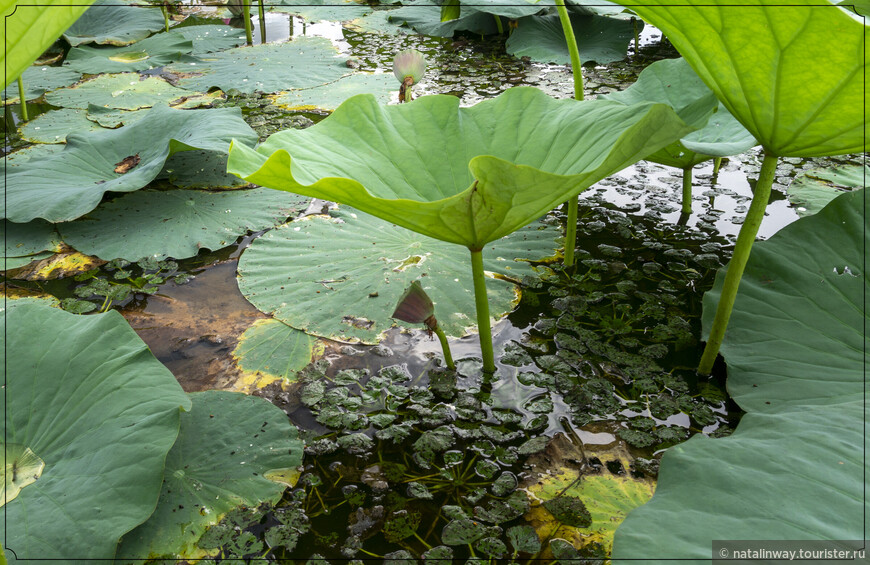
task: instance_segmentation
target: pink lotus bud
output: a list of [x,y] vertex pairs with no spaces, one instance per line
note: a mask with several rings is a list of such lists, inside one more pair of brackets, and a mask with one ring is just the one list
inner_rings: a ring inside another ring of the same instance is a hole
[[412,80],[411,84],[415,84],[421,80],[425,72],[426,66],[426,60],[421,52],[414,50],[406,50],[398,53],[394,58],[393,63],[393,72],[399,82],[404,83],[406,78],[410,77]]

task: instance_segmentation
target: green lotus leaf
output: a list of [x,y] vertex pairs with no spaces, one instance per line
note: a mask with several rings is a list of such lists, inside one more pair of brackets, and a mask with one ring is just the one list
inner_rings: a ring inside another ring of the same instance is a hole
[[807,157],[864,151],[864,116],[868,109],[865,97],[867,60],[860,55],[870,33],[870,29],[844,10],[833,8],[825,0],[807,0],[789,5],[771,5],[763,0],[748,0],[737,5],[727,0],[689,0],[688,6],[675,9],[669,0],[651,0],[630,7],[641,17],[662,31],[729,111],[759,142],[769,155]]
[[189,394],[193,409],[182,416],[178,439],[167,456],[162,489],[157,507],[147,522],[125,535],[119,548],[117,561],[121,563],[139,563],[148,558],[167,557],[174,558],[199,557],[203,553],[195,544],[209,526],[218,523],[227,512],[241,506],[255,507],[265,502],[273,504],[279,500],[287,485],[265,478],[273,473],[297,467],[302,462],[303,448],[296,428],[289,421],[283,411],[262,398],[226,391],[207,391]]
[[343,27],[356,31],[366,33],[376,33],[384,35],[399,35],[405,33],[396,24],[390,20],[390,13],[396,10],[386,9],[381,9],[364,16],[353,19],[343,23]]
[[0,171],[12,167],[20,167],[24,165],[32,159],[38,160],[43,159],[53,154],[63,150],[63,144],[39,144],[23,148],[6,155],[0,163]]
[[169,104],[185,96],[191,96],[191,92],[171,85],[164,79],[157,77],[142,78],[137,72],[101,75],[68,88],[62,88],[46,94],[46,101],[50,104],[61,107],[87,109],[92,105],[115,109],[132,110],[151,107],[160,103]]
[[269,3],[269,10],[279,12],[291,13],[300,16],[310,22],[325,21],[346,21],[362,17],[372,13],[372,8],[368,5],[351,0],[277,0]]
[[157,180],[165,179],[175,186],[187,189],[234,189],[248,185],[245,181],[226,172],[227,158],[226,152],[202,151],[197,150],[177,153],[168,158]]
[[197,60],[187,55],[194,49],[192,41],[179,34],[171,33],[162,33],[123,47],[97,47],[86,45],[72,48],[66,58],[65,65],[78,72],[91,74],[106,73],[118,73],[145,70],[164,66],[170,63],[183,60]]
[[[229,139],[239,135],[249,143],[253,143],[257,136],[242,119],[239,108],[206,110],[174,110],[164,106],[156,106],[146,116],[133,124],[119,129],[96,132],[87,135],[69,134],[64,150],[36,163],[30,161],[29,166],[6,170],[6,197],[2,208],[3,216],[15,222],[27,222],[38,217],[54,222],[73,220],[94,209],[107,191],[130,192],[143,188],[159,174],[166,160],[172,153],[198,148],[218,151],[225,150]],[[127,172],[116,172],[123,162],[132,158],[135,163]]]
[[866,179],[870,173],[870,168],[863,166],[845,166],[822,169],[816,169],[802,173],[795,178],[788,188],[788,198],[800,216],[810,215],[818,212],[832,200],[844,192],[858,190],[865,188]]
[[399,83],[392,74],[353,73],[329,84],[305,89],[298,89],[277,94],[273,98],[274,103],[283,108],[295,111],[334,110],[346,99],[357,94],[366,93],[374,95],[379,103],[385,104],[390,102],[398,91]]
[[481,12],[470,10],[466,13],[461,14],[459,18],[442,22],[440,18],[441,5],[433,0],[417,0],[405,4],[401,7],[387,12],[387,20],[396,25],[405,25],[424,35],[447,37],[452,37],[456,31],[468,31],[472,33],[484,35],[497,33],[497,26],[492,15]]
[[3,88],[11,84],[28,69],[33,62],[56,40],[60,33],[84,13],[92,0],[43,0],[38,3],[24,4],[16,0],[0,0],[0,13],[4,18],[4,48],[0,63],[4,68]]
[[296,373],[311,362],[315,341],[310,335],[289,326],[277,320],[266,319],[257,321],[240,336],[238,345],[232,353],[237,365],[244,373],[254,375],[258,380],[267,379],[273,380],[282,379],[289,382],[297,380]]
[[658,102],[670,105],[683,120],[699,128],[682,139],[646,157],[647,160],[679,168],[687,168],[716,156],[727,156],[742,153],[756,144],[754,137],[718,102],[713,93],[703,82],[683,58],[657,61],[646,68],[640,73],[636,82],[623,91],[602,96],[602,98],[632,104],[643,102]]
[[4,220],[3,225],[4,240],[5,246],[4,257],[22,257],[46,251],[58,252],[62,243],[53,225],[38,219],[28,223],[14,223]]
[[67,135],[71,133],[86,133],[104,129],[98,124],[88,120],[85,110],[70,108],[63,108],[46,112],[23,124],[20,129],[21,138],[32,143],[45,143],[50,144],[65,143]]
[[472,107],[460,108],[456,96],[424,96],[407,105],[379,106],[371,95],[356,95],[341,105],[332,115],[309,129],[278,132],[254,151],[239,144],[232,144],[227,170],[257,184],[341,202],[427,236],[477,249],[527,224],[582,190],[691,131],[669,108],[663,105],[624,106],[616,102],[555,100],[536,89],[517,87]]
[[613,17],[631,18],[631,14],[629,10],[615,3],[609,2],[606,0],[566,0],[566,5],[569,11],[583,15],[593,14],[597,15]]
[[[3,335],[7,338],[2,356],[6,388],[4,399],[6,455],[29,450],[35,468],[45,462],[40,474],[31,484],[22,484],[16,497],[4,505],[0,514],[0,526],[6,534],[4,540],[10,561],[48,558],[70,560],[112,559],[120,536],[147,519],[153,510],[162,482],[164,460],[178,433],[180,409],[190,409],[190,402],[177,382],[117,312],[83,317],[38,304],[9,301],[3,315]],[[8,458],[5,472],[8,493],[11,471]]]
[[[593,62],[604,64],[625,59],[627,51],[628,44],[634,37],[634,25],[630,20],[593,15],[583,16],[571,13],[570,17],[582,63]],[[532,60],[565,64],[571,63],[564,32],[558,15],[526,17],[518,21],[517,28],[510,36],[506,43],[507,52],[516,57],[529,56]],[[638,21],[638,28],[642,30],[642,23]]]
[[[65,67],[33,66],[27,68],[21,76],[25,87],[25,96],[28,101],[39,98],[49,91],[72,84],[81,79],[81,74]],[[3,91],[3,105],[20,102],[18,89],[10,87]]]
[[164,29],[164,19],[160,9],[148,6],[134,6],[128,3],[116,0],[100,0],[99,4],[91,7],[63,33],[63,38],[73,47],[83,44],[92,43],[106,45],[125,46],[146,38],[153,33]]
[[212,87],[218,87],[225,91],[234,88],[243,93],[263,92],[267,93],[296,88],[308,88],[325,84],[333,81],[349,73],[343,60],[338,58],[338,52],[327,39],[318,37],[296,37],[291,42],[279,45],[259,45],[251,47],[241,47],[201,57],[203,62],[177,64],[166,67],[167,72],[176,73],[179,77],[177,84],[184,88],[206,92]]
[[245,34],[243,29],[238,29],[225,25],[192,25],[183,27],[174,28],[168,35],[177,34],[193,42],[193,55],[201,55],[236,47],[245,43]]
[[480,12],[505,17],[511,19],[518,19],[527,16],[531,16],[540,12],[545,9],[546,4],[542,3],[540,4],[535,0],[512,0],[507,2],[504,0],[466,0],[466,2],[460,0],[461,10],[460,14],[464,14],[474,12]]
[[[843,194],[819,212],[788,225],[768,240],[755,245],[744,274],[721,351],[728,363],[728,388],[732,397],[746,412],[733,435],[718,440],[699,436],[668,450],[663,456],[656,495],[647,505],[634,511],[618,530],[613,553],[615,563],[624,558],[690,558],[710,560],[711,539],[802,539],[863,540],[865,535],[864,461],[866,408],[864,404],[867,338],[864,302],[868,292],[864,255],[868,241],[867,218],[863,192]],[[708,328],[713,317],[709,305],[714,304],[724,277],[720,270],[713,290],[705,296],[703,323]]]
[[195,256],[201,249],[215,250],[232,244],[239,236],[251,231],[258,231],[278,225],[307,207],[310,199],[266,189],[258,188],[250,190],[211,192],[188,190],[157,191],[147,190],[133,192],[102,204],[83,218],[58,225],[65,241],[79,251],[108,260],[119,258],[135,261],[147,256],[159,260],[168,258],[181,259]]
[[[400,297],[412,281],[419,279],[434,302],[439,327],[448,335],[460,337],[475,327],[474,321],[466,315],[475,307],[471,278],[466,265],[467,251],[459,247],[428,238],[354,210],[339,210],[332,218],[308,216],[269,232],[254,241],[241,257],[239,267],[239,289],[253,305],[289,325],[314,335],[345,341],[377,342],[383,332],[393,326],[421,327],[389,318]],[[534,272],[529,263],[514,258],[543,259],[556,253],[557,227],[533,225],[510,236],[486,246],[484,266],[487,271],[518,280]],[[511,311],[517,300],[516,285],[500,277],[487,280],[492,313],[497,318]]]
[[113,129],[125,125],[129,125],[145,116],[148,112],[148,108],[130,111],[107,108],[106,107],[89,104],[87,109],[85,115],[88,120],[97,124],[104,128],[109,128]]

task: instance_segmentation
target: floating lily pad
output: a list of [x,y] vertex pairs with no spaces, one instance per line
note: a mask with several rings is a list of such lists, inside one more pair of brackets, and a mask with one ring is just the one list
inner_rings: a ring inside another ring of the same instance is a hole
[[15,279],[34,281],[52,280],[67,277],[96,268],[105,263],[105,261],[77,252],[65,246],[60,253],[48,252],[41,253],[36,256],[30,256],[31,261],[24,263],[27,267],[18,269],[11,273],[7,273],[8,277]]
[[[229,139],[240,136],[252,144],[257,137],[242,119],[240,109],[188,110],[174,110],[164,106],[152,108],[148,115],[130,126],[83,135],[71,134],[64,150],[36,163],[31,161],[28,166],[6,170],[6,197],[2,215],[20,224],[38,217],[55,222],[72,220],[94,209],[107,191],[128,192],[141,189],[157,176],[171,153],[198,148],[218,151],[225,150]],[[132,157],[136,164],[126,172],[116,172],[124,161]]]
[[30,264],[35,261],[40,261],[52,256],[55,252],[47,251],[45,252],[39,252],[32,255],[16,257],[3,257],[2,271],[14,270]]
[[156,6],[139,7],[116,0],[101,0],[99,4],[92,6],[63,33],[63,38],[74,47],[83,44],[92,43],[121,46],[130,44],[143,39],[155,32],[163,30],[165,24],[161,10]]
[[481,12],[471,11],[462,14],[459,18],[442,22],[440,16],[441,6],[432,0],[418,0],[406,3],[400,8],[387,12],[387,19],[395,25],[405,25],[424,35],[447,37],[452,37],[456,31],[466,31],[483,35],[493,34],[497,32],[497,27],[492,15]]
[[[728,388],[733,399],[746,411],[733,435],[715,440],[698,435],[666,452],[662,458],[656,495],[648,504],[632,513],[618,530],[614,547],[614,561],[625,558],[656,558],[709,559],[711,539],[799,539],[864,540],[866,439],[862,429],[867,417],[864,402],[867,346],[865,298],[869,293],[864,251],[870,242],[864,193],[842,194],[815,215],[802,218],[782,229],[767,241],[756,243],[744,273],[721,351],[728,364]],[[705,295],[703,323],[708,332],[725,269],[719,271],[714,289]]]
[[[595,15],[584,16],[574,14],[570,16],[582,63],[594,62],[604,64],[625,59],[627,52],[628,44],[634,37],[634,26],[630,21],[619,18],[612,18]],[[516,57],[529,56],[532,60],[564,64],[571,63],[566,41],[558,15],[528,17],[519,20],[517,27],[506,42],[506,51]],[[638,28],[642,27],[639,21]]]
[[796,209],[798,214],[802,216],[810,215],[818,212],[832,200],[844,192],[863,189],[870,173],[870,168],[863,166],[845,166],[826,169],[817,169],[801,173],[791,184],[788,189],[788,199]]
[[165,179],[179,188],[192,189],[234,189],[248,185],[248,183],[234,175],[226,174],[227,154],[220,152],[196,150],[177,153],[169,157],[157,179]]
[[164,460],[178,433],[180,410],[190,408],[190,401],[169,371],[157,360],[118,312],[89,316],[76,316],[48,306],[9,300],[3,318],[6,346],[1,354],[8,394],[3,395],[7,449],[15,444],[47,464],[35,481],[22,487],[16,498],[3,506],[0,518],[10,561],[30,559],[113,559],[119,537],[146,519],[154,509],[162,480]]
[[5,247],[4,257],[21,257],[46,251],[59,252],[62,243],[53,225],[38,219],[28,223],[14,223],[4,220],[4,226],[3,230]]
[[[25,96],[28,101],[37,99],[49,91],[75,83],[81,78],[81,74],[71,69],[63,67],[31,66],[23,73],[22,78],[25,89]],[[17,86],[12,86],[3,91],[3,104],[10,104],[20,102]]]
[[104,129],[100,125],[88,120],[86,110],[70,108],[63,108],[46,112],[23,124],[20,129],[21,138],[32,143],[60,144],[65,143],[67,135],[71,133],[83,133],[101,130]]
[[382,9],[373,12],[365,16],[356,18],[342,24],[345,28],[364,33],[376,33],[386,35],[398,35],[403,33],[396,23],[390,21],[390,12],[395,11]]
[[12,167],[20,167],[32,159],[40,160],[60,151],[65,147],[61,144],[40,144],[27,147],[6,155],[0,163],[0,170]]
[[311,22],[324,21],[347,21],[365,16],[373,12],[371,6],[352,0],[278,0],[269,3],[269,10],[295,14]]
[[276,105],[294,111],[333,110],[348,98],[356,94],[367,93],[373,94],[378,102],[386,104],[393,98],[393,94],[398,92],[399,83],[391,73],[387,74],[354,73],[326,85],[280,93],[272,97]]
[[85,114],[88,120],[97,124],[104,128],[108,128],[113,129],[125,125],[129,125],[145,116],[148,112],[148,108],[131,111],[113,109],[90,104]]
[[170,63],[182,60],[193,50],[193,42],[179,34],[162,33],[123,47],[96,47],[87,45],[71,49],[66,58],[65,65],[78,72],[91,74],[106,73],[118,73],[145,70],[164,66]]
[[381,106],[369,95],[357,95],[344,102],[329,118],[306,130],[286,130],[273,135],[255,151],[241,144],[231,146],[228,170],[256,184],[344,203],[425,235],[477,249],[525,225],[599,180],[691,131],[666,105],[625,106],[611,101],[555,100],[535,88],[515,87],[490,100],[462,109],[456,97],[443,95],[421,97],[409,104]]
[[282,379],[289,382],[296,380],[296,373],[311,362],[315,341],[310,335],[286,325],[278,320],[267,319],[257,321],[240,336],[238,345],[232,354],[239,368],[244,372],[256,376],[258,380],[267,379],[271,380]]
[[195,25],[173,29],[168,35],[177,34],[193,42],[192,55],[201,55],[236,47],[245,43],[245,34],[244,30],[225,25]]
[[[261,310],[288,324],[311,334],[338,340],[376,343],[383,332],[398,322],[389,317],[398,299],[413,280],[419,279],[434,302],[439,325],[448,335],[460,336],[475,328],[467,313],[474,311],[474,298],[465,249],[425,237],[356,211],[340,209],[333,218],[307,217],[273,230],[258,239],[243,253],[239,267],[239,286],[245,297]],[[530,264],[514,258],[541,259],[554,255],[558,230],[553,226],[534,224],[484,248],[484,269],[518,279],[533,272]],[[488,283],[492,315],[497,318],[512,310],[517,301],[517,286],[504,280],[492,279]]]
[[182,415],[178,439],[167,456],[162,489],[157,507],[147,522],[125,535],[118,550],[118,558],[128,562],[138,562],[157,557],[182,558],[200,557],[204,553],[195,544],[209,526],[217,523],[229,511],[242,506],[254,508],[262,503],[276,503],[285,489],[285,484],[267,479],[264,475],[297,467],[302,462],[303,448],[297,430],[288,420],[283,411],[261,398],[225,391],[205,391],[188,395],[193,404],[190,412]]
[[299,37],[290,42],[279,45],[263,45],[236,48],[202,57],[202,62],[170,65],[165,70],[179,75],[178,84],[186,89],[205,91],[212,87],[218,87],[225,91],[234,88],[243,93],[264,92],[275,92],[292,88],[308,88],[329,83],[348,73],[343,61],[337,57],[338,52],[327,39],[316,37]]
[[258,189],[220,192],[185,190],[162,191],[144,190],[121,196],[103,204],[83,218],[60,225],[64,240],[78,250],[107,259],[122,258],[132,262],[147,256],[160,260],[170,257],[180,259],[194,256],[202,249],[215,250],[231,244],[242,234],[275,226],[304,209],[310,199],[267,189]]
[[472,12],[480,12],[488,14],[502,16],[511,19],[518,19],[527,16],[535,15],[545,9],[547,5],[543,3],[538,3],[537,0],[514,0],[510,1],[500,0],[460,0],[461,9],[460,16]]
[[168,104],[183,97],[192,95],[190,91],[172,86],[164,79],[157,77],[142,78],[137,72],[101,75],[71,87],[59,89],[46,94],[46,101],[50,104],[61,107],[87,109],[91,104],[113,109],[132,110],[151,107],[160,103]]

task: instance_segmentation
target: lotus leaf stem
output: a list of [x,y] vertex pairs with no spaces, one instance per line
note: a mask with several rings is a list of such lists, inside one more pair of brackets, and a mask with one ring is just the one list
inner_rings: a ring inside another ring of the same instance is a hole
[[477,319],[484,373],[494,373],[495,369],[489,309],[482,255],[482,250],[470,250]]
[[165,31],[168,32],[169,30],[169,17],[168,8],[165,2],[161,5],[161,9],[164,17],[164,23]]
[[634,41],[634,53],[635,57],[639,56],[639,42],[638,23],[636,17],[632,16],[631,19],[633,25]]
[[697,371],[704,375],[710,373],[721,346],[737,293],[739,284],[751,251],[752,246],[763,218],[768,202],[777,163],[777,157],[765,154],[750,206],[743,224],[740,230],[731,259],[728,265],[724,282],[709,336]]
[[251,0],[243,0],[243,11],[242,16],[244,20],[245,29],[246,37],[246,41],[247,45],[251,46],[253,45],[251,23],[250,18],[250,14]]
[[497,27],[498,35],[500,36],[504,34],[503,24],[502,23],[500,18],[497,14],[493,14]]
[[455,365],[447,339],[447,338],[443,331],[440,327],[436,326],[433,331],[437,336],[441,344],[446,364],[449,369],[454,370],[456,369]]
[[683,169],[682,182],[682,213],[687,215],[692,213],[692,167],[690,166]]
[[[555,2],[570,56],[574,86],[574,98],[579,101],[584,99],[582,67],[577,44],[568,12],[564,0],[555,0]],[[564,266],[569,267],[574,266],[574,250],[576,246],[576,228],[578,212],[577,195],[568,201],[568,213],[565,244],[565,251]]]
[[722,157],[715,157],[713,161],[713,176],[717,178],[721,165],[722,161]]
[[20,105],[22,117],[23,121],[28,121],[28,116],[26,104],[26,95],[23,83],[23,80],[21,75],[18,76],[17,81],[19,91]]
[[265,13],[264,2],[263,0],[259,0],[259,17],[260,27],[261,43],[266,44],[266,34]]

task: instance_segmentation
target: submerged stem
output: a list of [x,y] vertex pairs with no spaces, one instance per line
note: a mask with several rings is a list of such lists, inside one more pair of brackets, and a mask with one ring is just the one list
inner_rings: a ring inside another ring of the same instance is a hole
[[20,105],[22,117],[23,121],[28,121],[28,117],[26,103],[26,95],[23,83],[23,80],[21,75],[18,76],[17,81],[19,91]]
[[692,214],[692,167],[690,166],[683,169],[682,184],[682,214]]
[[484,373],[495,373],[495,368],[489,310],[482,256],[482,250],[470,250],[471,256],[473,283],[474,287],[477,319]]
[[436,325],[433,331],[437,336],[441,344],[446,364],[449,369],[455,370],[455,364],[453,360],[451,352],[446,336],[441,328]]
[[705,375],[710,373],[720,348],[731,313],[740,281],[749,257],[752,246],[763,218],[768,202],[777,162],[777,157],[765,154],[750,206],[743,224],[740,230],[731,259],[727,267],[726,275],[709,336],[697,371]]
[[251,46],[253,45],[251,23],[250,18],[250,14],[251,0],[243,0],[243,11],[242,16],[244,20],[245,29],[246,37],[246,41],[247,45]]

